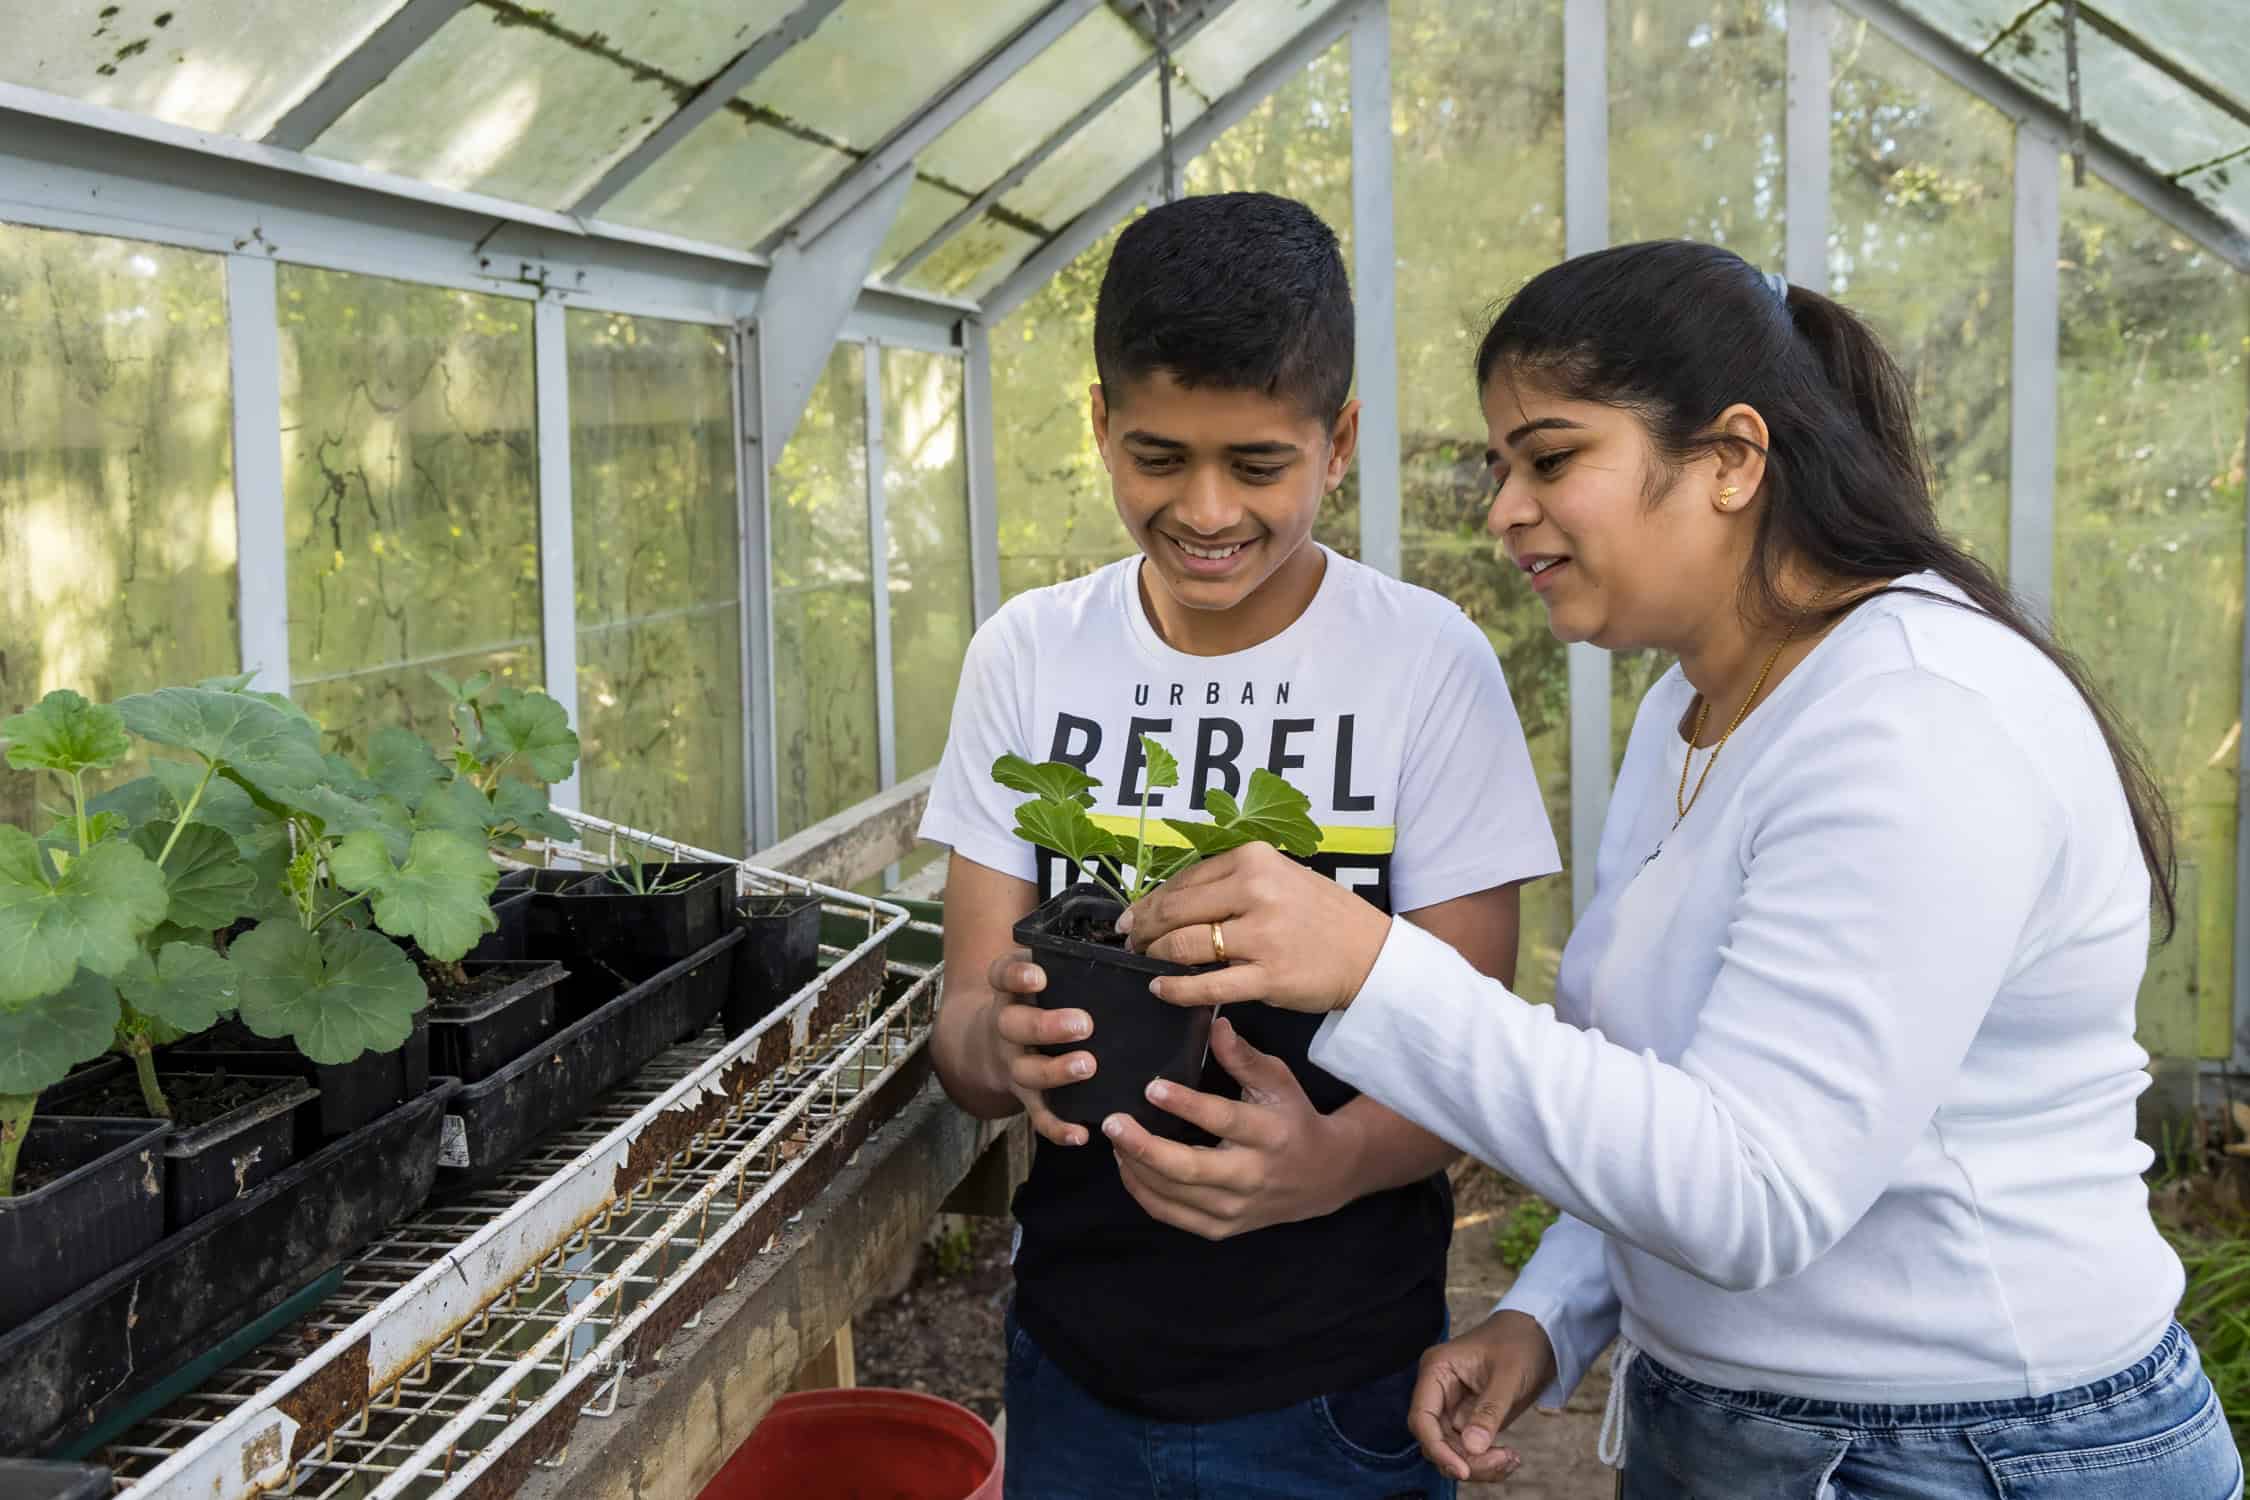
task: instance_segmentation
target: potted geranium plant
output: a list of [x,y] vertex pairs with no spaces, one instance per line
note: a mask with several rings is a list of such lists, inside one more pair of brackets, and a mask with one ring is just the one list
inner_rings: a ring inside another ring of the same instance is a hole
[[1159,819],[1178,842],[1151,838],[1148,799],[1153,791],[1179,785],[1178,761],[1162,744],[1145,735],[1141,741],[1145,772],[1136,832],[1130,839],[1100,827],[1088,812],[1099,781],[1066,762],[1032,763],[1019,755],[1002,756],[991,769],[996,783],[1031,795],[1017,810],[1017,835],[1062,857],[1081,878],[1033,911],[1013,931],[1049,977],[1037,1004],[1085,1011],[1094,1022],[1091,1040],[1048,1051],[1091,1051],[1097,1063],[1094,1077],[1047,1093],[1047,1105],[1061,1120],[1095,1130],[1112,1113],[1128,1114],[1154,1133],[1181,1139],[1192,1127],[1147,1102],[1144,1089],[1156,1078],[1195,1088],[1205,1065],[1211,1010],[1167,1006],[1148,993],[1150,978],[1196,971],[1131,951],[1113,925],[1123,910],[1201,860],[1260,841],[1302,858],[1317,852],[1320,836],[1307,796],[1267,769],[1253,770],[1240,801],[1218,788],[1204,793],[1211,820]]

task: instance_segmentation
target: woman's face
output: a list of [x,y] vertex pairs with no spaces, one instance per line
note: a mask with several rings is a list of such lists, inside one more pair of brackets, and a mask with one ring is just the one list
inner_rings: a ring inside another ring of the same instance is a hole
[[1644,421],[1630,410],[1558,397],[1501,369],[1485,386],[1482,405],[1489,432],[1487,461],[1497,486],[1487,525],[1546,606],[1551,630],[1563,642],[1587,641],[1613,650],[1650,646],[1676,651],[1707,628],[1718,611],[1733,610],[1754,527],[1748,522],[1763,462],[1748,467],[1733,447],[1693,460],[1672,474],[1661,462]]

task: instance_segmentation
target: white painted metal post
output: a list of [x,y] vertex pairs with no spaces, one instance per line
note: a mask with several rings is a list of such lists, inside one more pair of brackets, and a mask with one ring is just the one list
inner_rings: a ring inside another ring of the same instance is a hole
[[257,673],[254,686],[264,691],[289,693],[291,684],[281,428],[280,355],[276,263],[262,256],[232,254],[226,260],[232,403],[233,467],[236,502],[240,671]]
[[[2250,1073],[2250,754],[2237,744],[2237,868],[2234,917],[2232,1029],[2229,1066],[2237,1073]],[[2250,609],[2245,609],[2239,715],[2250,713]],[[2250,578],[2250,526],[2245,529],[2245,575]],[[2250,446],[2250,430],[2246,430],[2245,443]]]
[[745,853],[779,842],[777,709],[774,689],[771,543],[768,521],[769,457],[764,438],[762,332],[746,323],[734,330],[738,491],[742,699],[748,724],[745,751],[746,825]]
[[[566,312],[560,303],[541,300],[534,307],[535,392],[543,652],[546,692],[562,705],[573,728],[580,728],[577,671],[577,629],[575,615],[575,567]],[[556,805],[586,810],[577,769],[550,790]]]
[[1393,192],[1390,25],[1388,0],[1369,0],[1357,13],[1350,36],[1353,232],[1355,267],[1358,389],[1361,401],[1358,460],[1361,558],[1370,566],[1397,577],[1402,574],[1402,462],[1396,321],[1396,239]]
[[997,611],[1001,601],[996,479],[995,410],[993,397],[990,330],[980,319],[966,319],[962,325],[964,372],[964,422],[968,461],[967,470],[973,612],[980,625]]
[[885,417],[882,382],[882,352],[880,344],[871,340],[864,345],[867,503],[869,527],[869,568],[873,625],[879,786],[886,790],[896,783],[896,731],[891,628],[887,519]]
[[2057,142],[2029,123],[2019,123],[2016,135],[2012,326],[2009,582],[2021,601],[2043,622],[2052,619],[2055,530],[2056,440],[2058,417],[2060,206],[2060,150]]
[[[1565,0],[1564,164],[1566,253],[1575,256],[1606,247],[1609,240],[1608,96],[1606,74],[1607,0]],[[1569,846],[1574,916],[1584,911],[1593,893],[1596,856],[1607,811],[1614,769],[1611,762],[1611,661],[1608,651],[1579,642],[1568,647],[1569,775],[1572,812]]]
[[1825,294],[1829,285],[1827,245],[1830,214],[1831,141],[1831,42],[1833,19],[1831,0],[1790,0],[1787,20],[1786,187],[1786,273],[1790,282]]

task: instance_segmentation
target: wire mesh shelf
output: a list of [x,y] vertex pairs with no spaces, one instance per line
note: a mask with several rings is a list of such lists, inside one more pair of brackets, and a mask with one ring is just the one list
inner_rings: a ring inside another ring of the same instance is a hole
[[[412,1214],[345,1266],[340,1286],[304,1316],[114,1440],[99,1455],[123,1496],[282,1494],[332,1500],[434,1500],[509,1493],[534,1464],[559,1463],[576,1420],[611,1415],[625,1377],[733,1281],[922,1083],[921,1050],[934,1012],[938,971],[885,959],[890,938],[913,924],[902,907],[745,865],[741,891],[801,890],[820,894],[830,915],[865,915],[868,935],[850,948],[824,947],[822,973],[779,1010],[737,1038],[717,1024],[657,1057],[568,1126],[550,1133],[495,1180]],[[602,865],[607,853],[588,846],[610,837],[681,859],[725,861],[723,857],[571,813],[583,840],[537,850],[552,864]]]

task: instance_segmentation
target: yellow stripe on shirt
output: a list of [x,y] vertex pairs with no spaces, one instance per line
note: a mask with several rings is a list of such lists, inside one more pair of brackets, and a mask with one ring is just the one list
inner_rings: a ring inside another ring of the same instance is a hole
[[[1395,826],[1322,825],[1320,852],[1328,854],[1389,855],[1395,851]],[[1102,830],[1131,839],[1140,827],[1136,816],[1090,813],[1091,820]],[[1167,826],[1152,812],[1147,825],[1147,839],[1153,845],[1176,847],[1186,846],[1186,839]]]

